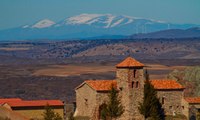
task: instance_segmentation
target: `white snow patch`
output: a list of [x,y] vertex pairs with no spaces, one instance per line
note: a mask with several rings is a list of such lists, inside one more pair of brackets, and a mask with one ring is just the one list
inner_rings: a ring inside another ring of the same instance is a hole
[[82,14],[77,16],[71,17],[67,19],[66,18],[66,22],[65,20],[66,24],[85,24],[89,21],[102,15],[100,14]]
[[109,28],[110,27],[112,22],[116,16],[108,15],[107,14],[108,20],[104,22],[108,24],[103,28]]
[[32,28],[44,28],[49,27],[55,24],[55,22],[48,19],[43,19],[45,20],[42,20],[33,25]]
[[124,23],[127,24],[132,23],[134,20],[135,19],[129,19],[128,22]]
[[21,28],[28,28],[29,26],[30,25],[26,25]]
[[111,25],[111,27],[114,27],[118,25],[122,22],[123,22],[124,18],[120,19],[116,22]]
[[97,19],[94,19],[90,21],[89,21],[86,23],[90,25],[91,24],[99,21],[99,18],[95,18]]

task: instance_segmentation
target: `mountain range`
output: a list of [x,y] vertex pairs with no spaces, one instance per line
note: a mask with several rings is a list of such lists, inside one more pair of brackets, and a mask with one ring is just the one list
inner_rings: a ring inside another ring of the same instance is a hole
[[184,29],[172,29],[159,31],[150,33],[144,33],[131,35],[129,38],[138,39],[144,39],[148,38],[153,39],[166,38],[164,39],[177,38],[200,38],[200,27],[195,27],[191,28],[182,30]]
[[114,38],[122,38],[122,36],[129,36],[133,34],[146,33],[157,32],[157,31],[173,29],[188,29],[193,27],[197,27],[200,25],[190,24],[175,24],[167,22],[149,19],[140,18],[122,15],[102,14],[80,14],[80,15],[69,17],[65,19],[58,22],[53,21],[48,19],[44,19],[39,21],[32,24],[24,25],[19,27],[3,30],[0,31],[0,40],[15,40],[48,39],[75,39],[94,38],[98,37],[106,38],[106,36],[114,36]]

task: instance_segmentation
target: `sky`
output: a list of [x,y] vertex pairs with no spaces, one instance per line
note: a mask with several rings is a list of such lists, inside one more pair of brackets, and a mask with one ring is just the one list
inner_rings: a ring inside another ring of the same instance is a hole
[[0,0],[0,30],[5,29],[22,26],[28,24],[32,24],[42,19],[49,19],[58,22],[71,16],[78,15],[83,13],[104,14],[125,15],[144,18],[157,20],[180,24],[185,23],[200,24],[200,0]]

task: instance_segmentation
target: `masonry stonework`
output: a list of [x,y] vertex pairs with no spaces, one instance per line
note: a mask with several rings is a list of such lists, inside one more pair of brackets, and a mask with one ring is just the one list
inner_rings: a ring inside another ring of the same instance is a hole
[[164,108],[166,114],[170,115],[183,114],[183,110],[185,106],[182,105],[183,94],[183,90],[157,90],[157,92],[158,98],[159,98],[163,108]]
[[92,117],[94,109],[95,109],[96,105],[96,91],[92,89],[91,88],[91,87],[86,84],[84,85],[80,88],[76,90],[76,99],[77,107],[75,112],[75,116],[85,116]]
[[140,120],[142,119],[142,115],[139,113],[138,108],[139,102],[142,102],[143,98],[144,82],[145,81],[144,74],[144,70],[141,68],[118,68],[117,71],[117,76],[116,74],[117,82],[118,86],[117,86],[120,91],[121,100],[123,107],[124,105],[125,110],[124,114],[118,119],[123,120]]

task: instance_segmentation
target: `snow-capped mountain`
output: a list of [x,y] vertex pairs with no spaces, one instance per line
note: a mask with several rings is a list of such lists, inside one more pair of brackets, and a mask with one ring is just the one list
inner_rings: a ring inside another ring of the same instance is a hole
[[119,16],[108,14],[83,14],[76,16],[68,18],[69,19],[65,19],[63,24],[67,24],[66,25],[70,24],[74,24],[78,25],[82,24],[91,25],[98,27],[107,28],[115,27],[128,24],[133,22],[134,20],[134,18],[133,17],[125,16]]
[[162,30],[173,29],[187,29],[192,27],[196,27],[199,25],[189,24],[174,24],[166,22],[153,20],[151,19],[146,19],[128,16],[123,15],[101,14],[79,14],[81,15],[72,16],[58,22],[54,22],[54,21],[48,19],[44,19],[37,22],[33,24],[28,25],[24,25],[20,27],[15,28],[6,30],[1,30],[0,33],[0,40],[5,40],[38,39],[61,39],[88,38],[100,36],[126,36],[138,33],[145,33],[154,32]]
[[32,25],[25,25],[21,27],[23,28],[45,28],[50,27],[55,24],[57,24],[53,21],[48,19],[44,19],[42,20],[41,20],[38,22]]
[[139,18],[129,16],[121,15],[118,16],[110,14],[81,14],[76,16],[70,17],[66,19],[56,26],[67,25],[88,25],[96,27],[105,28],[119,27],[125,25],[130,24],[135,22],[136,23],[139,25],[140,24],[146,24],[161,23],[165,23],[165,22],[150,20]]

